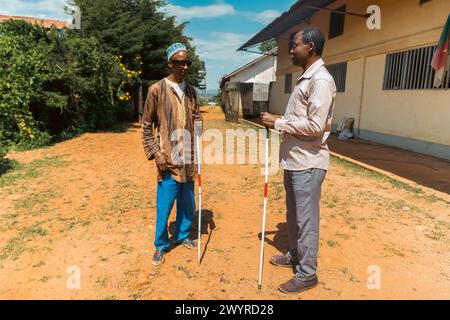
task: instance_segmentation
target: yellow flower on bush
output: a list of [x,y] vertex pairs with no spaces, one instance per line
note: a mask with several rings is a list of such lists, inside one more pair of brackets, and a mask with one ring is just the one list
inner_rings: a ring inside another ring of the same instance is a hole
[[25,120],[22,118],[16,118],[16,122],[19,129],[21,133],[27,136],[31,139],[34,139],[35,136],[33,131],[32,128],[28,127],[26,124]]
[[141,66],[139,70],[135,70],[127,69],[126,65],[120,61],[122,58],[121,54],[118,56],[114,56],[117,61],[118,61],[120,69],[122,70],[124,77],[124,78],[121,83],[119,90],[119,94],[117,96],[120,101],[130,101],[132,97],[131,96],[129,92],[121,92],[122,88],[123,88],[128,84],[126,83],[133,84],[134,80],[139,78],[142,73],[142,66],[143,64],[141,56],[139,55],[136,56],[135,61]]
[[[118,56],[114,56],[119,62],[119,65],[121,69],[124,73],[128,79],[132,79],[138,77],[141,73],[142,75],[142,70],[138,70],[136,71],[129,69],[127,69],[126,65],[121,62],[120,63],[120,59],[123,57],[120,55]],[[143,64],[142,59],[139,54],[136,57],[136,61],[142,66]]]
[[118,97],[119,100],[124,101],[129,101],[131,100],[131,96],[129,92],[126,92],[124,93]]

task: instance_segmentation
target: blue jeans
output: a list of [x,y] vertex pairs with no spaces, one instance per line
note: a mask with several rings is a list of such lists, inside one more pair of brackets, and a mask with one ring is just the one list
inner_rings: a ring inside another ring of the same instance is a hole
[[194,182],[180,183],[174,180],[170,173],[166,171],[163,175],[163,180],[158,182],[157,191],[157,202],[156,227],[154,244],[157,250],[162,250],[169,247],[169,242],[167,226],[169,216],[172,210],[175,200],[177,201],[177,208],[176,227],[174,235],[174,242],[181,242],[189,236],[189,231],[195,215],[195,205]]

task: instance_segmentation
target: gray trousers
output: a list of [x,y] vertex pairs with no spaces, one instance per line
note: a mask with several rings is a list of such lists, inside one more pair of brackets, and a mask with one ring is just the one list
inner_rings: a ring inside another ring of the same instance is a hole
[[289,245],[289,255],[299,262],[296,268],[297,272],[296,277],[302,280],[311,280],[316,275],[317,269],[317,258],[319,246],[319,229],[320,207],[321,187],[327,171],[321,169],[313,168],[300,171],[284,171],[284,182],[286,193],[286,215],[288,231]]

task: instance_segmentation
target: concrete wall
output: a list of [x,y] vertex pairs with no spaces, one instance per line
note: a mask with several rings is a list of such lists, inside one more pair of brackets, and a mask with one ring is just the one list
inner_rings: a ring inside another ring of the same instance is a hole
[[[318,26],[324,32],[326,39],[324,58],[326,64],[331,64],[348,61],[346,92],[337,94],[335,112],[333,122],[335,126],[343,117],[354,117],[356,130],[363,138],[441,157],[450,159],[450,90],[382,90],[386,54],[394,52],[432,45],[437,43],[450,10],[450,0],[433,0],[423,5],[419,5],[419,0],[338,0],[327,8],[335,8],[346,3],[348,12],[365,13],[368,6],[374,4],[381,6],[382,30],[369,30],[366,26],[366,19],[347,15],[343,35],[333,39],[328,39],[330,12],[318,11],[309,21],[310,25]],[[284,74],[293,72],[293,83],[302,71],[293,66],[288,55],[288,40],[290,33],[307,26],[303,24],[294,27],[282,34],[279,40],[277,80],[272,89],[269,111],[283,115],[289,96],[284,91]]]
[[396,136],[412,140],[417,140],[450,146],[450,90],[382,90],[382,85],[384,73],[384,66],[386,55],[378,55],[367,58],[364,86],[373,90],[364,90],[363,100],[361,114],[361,130],[385,134],[391,136]]
[[348,61],[347,66],[346,92],[338,92],[336,96],[336,105],[333,117],[333,123],[336,124],[340,122],[344,118],[355,118],[354,128],[359,128],[360,124],[359,113],[361,105],[363,82],[364,58],[360,59]]

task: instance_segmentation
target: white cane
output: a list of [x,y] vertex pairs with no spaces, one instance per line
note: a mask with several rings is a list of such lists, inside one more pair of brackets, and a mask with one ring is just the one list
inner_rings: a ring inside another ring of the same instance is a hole
[[200,138],[202,131],[202,121],[194,121],[194,126],[196,141],[197,164],[198,178],[198,265],[201,261],[201,225],[202,203],[202,197],[201,174],[201,167]]
[[263,263],[264,257],[264,249],[265,235],[266,213],[267,206],[268,186],[268,151],[269,133],[269,129],[266,128],[265,152],[265,173],[264,196],[263,213],[262,226],[261,244],[260,257],[260,263],[259,274],[258,289],[261,290],[262,286]]

